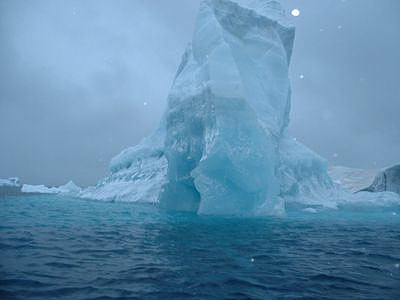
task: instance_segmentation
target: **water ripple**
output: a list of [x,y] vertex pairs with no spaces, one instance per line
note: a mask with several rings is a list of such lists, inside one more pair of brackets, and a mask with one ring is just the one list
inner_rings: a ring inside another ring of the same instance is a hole
[[[326,216],[307,220],[307,214],[278,219],[242,219],[203,217],[185,214],[172,214],[162,213],[152,206],[115,203],[102,203],[46,197],[24,199],[0,200],[0,299],[224,299],[400,299],[399,287],[400,283],[400,223],[385,217],[369,222],[365,219],[341,216],[339,221]],[[51,207],[51,212],[45,212],[47,207]]]

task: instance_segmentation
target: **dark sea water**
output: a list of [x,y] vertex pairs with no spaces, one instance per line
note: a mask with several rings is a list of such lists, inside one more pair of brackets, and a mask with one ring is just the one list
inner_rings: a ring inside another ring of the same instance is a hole
[[164,212],[151,205],[144,205],[117,203],[105,203],[47,196],[0,198],[0,299],[400,299],[400,212],[398,208],[376,211],[337,211],[314,214],[289,209],[287,218],[232,218],[210,217]]

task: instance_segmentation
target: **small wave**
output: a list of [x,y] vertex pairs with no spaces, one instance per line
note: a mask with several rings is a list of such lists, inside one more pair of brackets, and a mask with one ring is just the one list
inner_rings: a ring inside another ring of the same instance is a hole
[[54,286],[54,284],[41,282],[41,281],[25,279],[3,279],[1,280],[0,281],[0,286],[19,286],[23,287],[40,288]]
[[310,279],[311,281],[322,282],[334,283],[337,282],[345,284],[347,283],[350,284],[360,285],[367,286],[383,288],[387,288],[379,285],[375,285],[369,282],[365,282],[339,276],[323,274],[319,274],[319,275],[312,276]]
[[70,263],[55,262],[52,262],[44,264],[47,266],[58,268],[64,269],[65,268],[79,268],[79,265]]

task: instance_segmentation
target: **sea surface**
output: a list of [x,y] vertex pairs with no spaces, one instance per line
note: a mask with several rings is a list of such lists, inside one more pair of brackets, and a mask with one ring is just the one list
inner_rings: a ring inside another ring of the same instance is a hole
[[372,211],[360,209],[322,212],[315,214],[289,207],[286,218],[229,218],[200,216],[189,214],[165,212],[153,205],[118,203],[106,203],[51,196],[0,197],[0,299],[362,299],[400,299],[400,208],[392,208]]

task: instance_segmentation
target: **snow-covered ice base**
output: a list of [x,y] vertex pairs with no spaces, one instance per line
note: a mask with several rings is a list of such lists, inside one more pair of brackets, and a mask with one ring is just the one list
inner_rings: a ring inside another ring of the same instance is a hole
[[288,71],[296,30],[286,20],[285,13],[277,1],[267,0],[204,0],[201,4],[192,41],[184,55],[169,95],[167,109],[157,131],[138,145],[124,151],[111,161],[111,175],[95,186],[82,191],[80,197],[109,201],[140,201],[156,203],[167,209],[196,212],[202,214],[255,215],[280,215],[285,213],[285,203],[297,202],[307,205],[335,208],[344,201],[359,201],[359,196],[351,196],[332,181],[327,172],[327,164],[325,160],[287,135],[289,120],[291,92]]
[[101,181],[94,187],[89,187],[81,192],[80,197],[104,201],[147,202],[155,203],[158,202],[159,195],[163,186],[166,182],[166,178],[168,163],[164,153],[164,147],[165,131],[164,126],[160,126],[160,128],[151,136],[145,139],[137,146],[127,149],[111,160],[111,175]]

